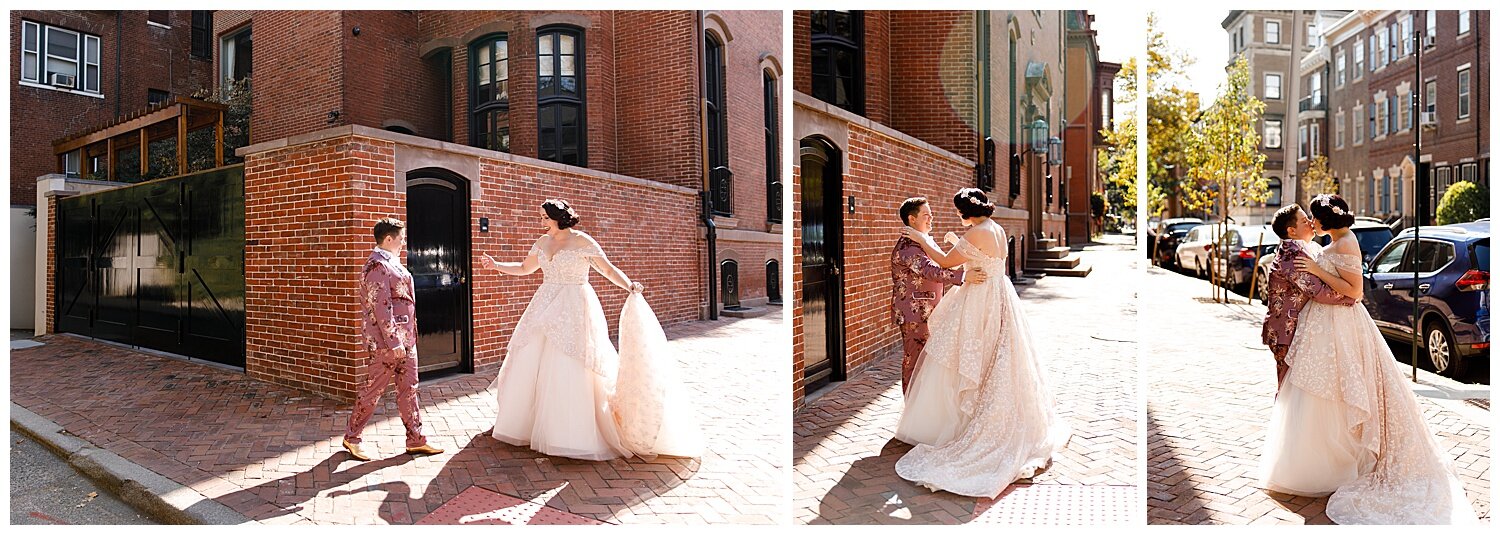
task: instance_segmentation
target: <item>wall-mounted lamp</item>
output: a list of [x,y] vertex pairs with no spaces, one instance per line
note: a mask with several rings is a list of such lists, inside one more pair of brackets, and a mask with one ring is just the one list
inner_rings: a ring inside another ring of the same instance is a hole
[[1062,140],[1054,136],[1047,139],[1047,155],[1048,163],[1052,165],[1058,165],[1062,164]]
[[1027,125],[1030,134],[1031,144],[1031,152],[1039,154],[1047,150],[1048,146],[1048,124],[1045,119],[1039,118]]

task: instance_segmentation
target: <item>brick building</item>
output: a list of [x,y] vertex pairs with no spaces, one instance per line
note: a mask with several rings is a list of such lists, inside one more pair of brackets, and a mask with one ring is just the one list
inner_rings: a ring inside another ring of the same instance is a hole
[[[1231,64],[1242,54],[1247,60],[1250,73],[1250,93],[1265,103],[1260,127],[1262,151],[1266,156],[1263,169],[1271,192],[1266,202],[1229,208],[1230,215],[1241,224],[1261,224],[1269,222],[1272,214],[1285,202],[1295,202],[1299,195],[1298,176],[1299,146],[1304,152],[1300,155],[1305,161],[1310,138],[1324,139],[1326,132],[1326,107],[1322,102],[1327,93],[1325,64],[1314,62],[1306,65],[1307,73],[1303,72],[1304,62],[1319,44],[1326,29],[1350,11],[1344,10],[1232,10],[1221,23],[1229,38],[1229,56],[1226,64]],[[1312,98],[1302,102],[1299,97],[1312,84],[1318,84],[1319,102],[1315,107]]]
[[1067,239],[1064,155],[1079,151],[1089,154],[1073,176],[1092,170],[1092,142],[1071,146],[1062,139],[1070,119],[1067,92],[1076,90],[1094,96],[1092,65],[1080,89],[1069,83],[1065,57],[1067,27],[1086,31],[1087,14],[1067,11],[793,11],[794,79],[793,128],[800,150],[793,167],[793,208],[800,225],[792,229],[795,309],[793,315],[793,401],[799,407],[806,393],[849,376],[899,347],[899,334],[891,321],[889,253],[901,225],[897,210],[903,199],[921,194],[933,200],[936,235],[961,228],[949,199],[960,187],[983,187],[997,206],[995,217],[1014,241],[1011,257],[1016,270],[1086,274],[1087,268],[1055,268],[1042,260],[1078,261],[1061,258],[1056,244]]
[[[1488,185],[1488,110],[1488,11],[1359,10],[1341,19],[1335,26],[1329,54],[1335,67],[1332,109],[1348,111],[1333,114],[1333,140],[1330,148],[1330,169],[1340,181],[1340,191],[1357,213],[1407,225],[1420,221],[1431,223],[1442,195],[1455,181],[1466,180]],[[1359,81],[1340,91],[1336,67],[1341,60],[1349,71],[1345,79]],[[1413,163],[1414,134],[1421,130],[1420,157]],[[1415,199],[1422,196],[1427,213],[1415,218]],[[1414,91],[1421,95],[1421,107],[1414,113],[1410,105]],[[1426,176],[1420,191],[1414,177]]]
[[208,27],[201,11],[12,11],[10,24],[12,60],[10,151],[12,293],[11,328],[32,329],[35,322],[36,239],[34,211],[37,205],[37,181],[40,176],[55,172],[61,163],[53,153],[50,141],[106,122],[173,96],[187,95],[212,85],[212,61],[202,47],[194,47],[193,37]]
[[[378,216],[397,215],[410,223],[407,263],[434,280],[432,313],[418,311],[424,371],[478,372],[497,367],[514,323],[540,279],[503,277],[480,269],[480,254],[518,260],[537,234],[536,207],[545,197],[565,197],[580,210],[583,230],[595,236],[618,266],[647,286],[647,297],[665,324],[730,313],[750,313],[779,301],[781,240],[779,132],[781,19],[777,12],[627,11],[217,11],[211,17],[211,79],[250,81],[250,145],[237,150],[244,161],[244,352],[241,364],[251,376],[335,397],[352,397],[359,373],[357,270],[371,246],[367,228]],[[625,295],[597,283],[607,314],[614,319]]]
[[[1102,231],[1102,218],[1094,219],[1091,210],[1091,195],[1097,194],[1103,198],[1105,177],[1100,170],[1098,151],[1108,149],[1102,132],[1113,128],[1114,78],[1121,68],[1121,64],[1099,61],[1095,30],[1091,27],[1094,17],[1083,11],[1069,11],[1067,17],[1067,40],[1065,73],[1067,86],[1065,107],[1066,125],[1062,142],[1065,148],[1064,183],[1065,206],[1067,215],[1067,241],[1072,242],[1088,242],[1091,236]],[[1090,147],[1072,151],[1074,147]]]

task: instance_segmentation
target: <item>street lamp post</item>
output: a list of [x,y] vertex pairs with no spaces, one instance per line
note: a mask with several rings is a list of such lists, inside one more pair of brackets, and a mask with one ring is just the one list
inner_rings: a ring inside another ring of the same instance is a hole
[[1413,304],[1411,321],[1412,335],[1411,349],[1412,381],[1417,383],[1418,357],[1418,343],[1421,337],[1420,328],[1420,270],[1417,264],[1420,260],[1420,230],[1425,214],[1423,203],[1425,195],[1421,188],[1422,184],[1420,165],[1421,127],[1420,114],[1421,95],[1425,92],[1422,80],[1421,67],[1422,51],[1421,30],[1413,27],[1412,44],[1415,54],[1415,83],[1413,87],[1411,102],[1411,116],[1417,124],[1413,130],[1412,165],[1414,182],[1413,195],[1414,206],[1413,223],[1413,249],[1412,253],[1413,265],[1411,295]]

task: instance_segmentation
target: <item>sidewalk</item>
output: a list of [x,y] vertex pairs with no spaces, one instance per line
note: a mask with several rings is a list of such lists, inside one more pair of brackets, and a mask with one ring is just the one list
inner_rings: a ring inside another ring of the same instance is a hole
[[[1147,417],[1148,446],[1148,520],[1153,524],[1330,524],[1324,510],[1327,500],[1269,494],[1253,486],[1274,399],[1275,379],[1273,358],[1260,341],[1260,327],[1266,310],[1262,304],[1212,304],[1208,282],[1151,267],[1142,290],[1142,305],[1150,342],[1146,364],[1149,383]],[[1423,371],[1413,389],[1429,425],[1455,465],[1475,511],[1487,522],[1489,514],[1489,432],[1488,387],[1463,384]]]
[[1079,254],[1095,268],[1087,278],[1047,277],[1019,290],[1062,417],[1074,427],[1071,441],[1048,469],[1028,482],[1012,485],[997,500],[969,498],[946,492],[933,492],[896,476],[893,465],[911,447],[892,438],[902,410],[899,349],[859,375],[814,400],[794,417],[793,514],[798,524],[1118,524],[1138,524],[1142,514],[1138,484],[1138,396],[1135,290],[1139,279],[1132,239],[1109,235],[1106,243],[1090,245]]
[[[44,336],[45,346],[11,353],[11,400],[25,411],[13,411],[12,426],[67,444],[51,447],[119,459],[102,468],[132,481],[150,480],[146,496],[186,511],[184,522],[255,522],[271,524],[414,524],[451,502],[438,517],[451,522],[749,524],[784,523],[786,398],[775,348],[788,347],[779,309],[761,318],[683,324],[666,329],[696,403],[709,450],[701,459],[622,460],[589,462],[549,457],[498,442],[487,435],[496,412],[486,389],[495,372],[424,383],[420,389],[425,432],[445,454],[415,458],[405,454],[394,398],[387,395],[363,437],[372,462],[354,462],[339,444],[350,406],[246,378],[242,373],[155,356],[67,336]],[[191,513],[221,503],[228,515],[194,517]],[[29,422],[16,421],[26,411],[40,416]],[[197,506],[186,495],[210,502]]]

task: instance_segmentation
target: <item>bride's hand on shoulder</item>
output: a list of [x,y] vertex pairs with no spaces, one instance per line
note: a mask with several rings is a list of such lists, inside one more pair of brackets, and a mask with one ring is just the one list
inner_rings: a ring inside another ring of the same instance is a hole
[[950,245],[956,245],[960,242],[960,237],[955,233],[949,230],[944,237],[944,241]]
[[1294,263],[1299,271],[1302,271],[1317,274],[1322,271],[1315,261],[1306,255],[1299,255],[1294,259]]
[[901,232],[902,236],[911,240],[921,243],[925,242],[927,239],[927,235],[911,227],[902,227]]

